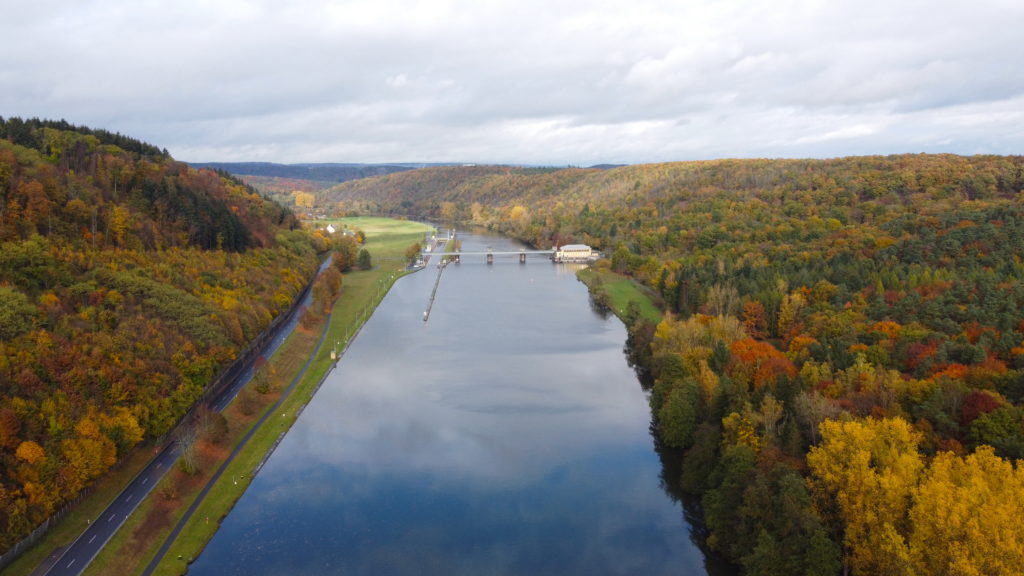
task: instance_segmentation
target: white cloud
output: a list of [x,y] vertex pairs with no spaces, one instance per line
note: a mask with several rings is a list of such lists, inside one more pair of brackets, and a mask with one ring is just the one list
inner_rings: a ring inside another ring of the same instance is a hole
[[545,164],[655,161],[728,156],[813,156],[928,151],[1020,153],[1024,140],[1021,118],[1014,108],[1024,96],[1024,69],[1018,65],[1024,5],[1011,0],[864,1],[778,0],[771,2],[637,0],[633,2],[531,0],[484,2],[425,0],[167,2],[162,0],[138,2],[51,0],[6,7],[0,30],[9,49],[0,54],[0,114],[67,119],[144,138],[187,160],[524,162]]

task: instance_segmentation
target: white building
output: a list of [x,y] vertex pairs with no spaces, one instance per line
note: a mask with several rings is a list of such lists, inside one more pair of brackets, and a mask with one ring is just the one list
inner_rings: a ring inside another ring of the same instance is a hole
[[555,262],[589,262],[592,258],[593,252],[591,247],[583,244],[569,244],[558,248],[555,253]]

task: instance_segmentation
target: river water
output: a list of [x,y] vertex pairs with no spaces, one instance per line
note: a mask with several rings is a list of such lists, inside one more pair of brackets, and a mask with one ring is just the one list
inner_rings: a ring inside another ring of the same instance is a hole
[[[627,334],[619,320],[595,313],[574,268],[537,257],[521,266],[516,256],[487,265],[482,257],[469,257],[445,270],[428,323],[421,320],[437,273],[433,266],[398,281],[199,557],[188,574],[438,574],[708,574],[703,553],[693,544],[682,507],[661,488],[662,467],[650,434],[647,398],[622,351]],[[518,249],[511,241],[493,236],[462,235],[463,249]]]

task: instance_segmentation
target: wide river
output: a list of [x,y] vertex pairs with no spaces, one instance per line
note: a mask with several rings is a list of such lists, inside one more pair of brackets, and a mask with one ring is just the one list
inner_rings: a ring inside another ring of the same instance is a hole
[[[585,286],[574,277],[575,268],[536,257],[522,266],[515,257],[487,265],[482,257],[469,257],[445,270],[429,321],[421,319],[438,271],[432,266],[398,281],[188,572],[197,575],[244,574],[476,575],[487,574],[708,574],[703,553],[693,544],[683,510],[661,487],[661,465],[650,434],[647,398],[624,355],[625,328],[615,316],[603,317],[592,309]],[[510,241],[499,237],[462,234],[463,249],[519,249]]]

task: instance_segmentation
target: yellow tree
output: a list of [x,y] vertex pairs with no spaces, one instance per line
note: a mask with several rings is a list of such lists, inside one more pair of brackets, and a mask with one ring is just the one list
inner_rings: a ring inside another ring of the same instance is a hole
[[886,575],[911,574],[910,550],[906,540],[909,529],[908,513],[912,494],[924,465],[923,460],[917,449],[921,436],[907,422],[899,418],[877,420],[838,421],[826,420],[820,426],[822,442],[811,450],[806,458],[811,472],[809,483],[816,507],[823,518],[838,519],[839,525],[832,528],[842,536],[844,562],[858,574]]
[[16,455],[19,459],[23,460],[31,465],[35,465],[45,460],[46,456],[45,450],[37,443],[33,441],[23,441],[18,447],[16,451]]
[[914,504],[910,514],[913,529],[910,538],[911,557],[916,574],[988,575],[992,576],[1024,574],[1024,527],[1020,524],[1024,513],[1024,470],[995,455],[992,447],[982,446],[974,454],[961,458],[947,451],[937,455],[914,493]]
[[117,246],[122,247],[125,245],[130,223],[130,214],[128,210],[119,205],[113,208],[110,214],[108,222],[109,233],[111,234]]
[[293,191],[292,193],[296,207],[299,208],[312,209],[315,203],[315,196],[309,193],[300,191]]

